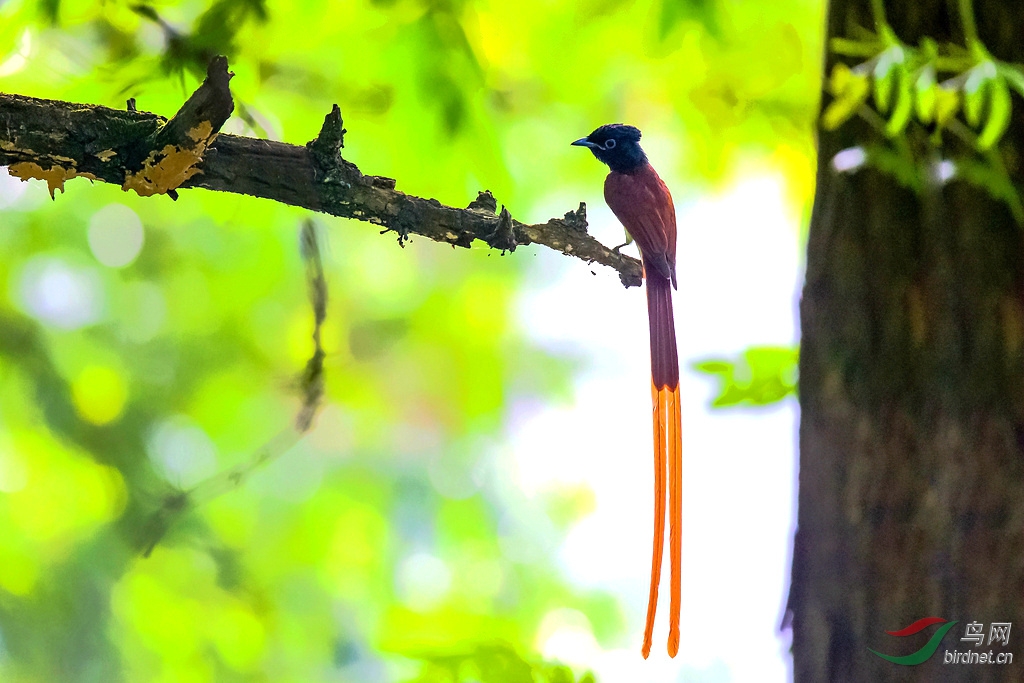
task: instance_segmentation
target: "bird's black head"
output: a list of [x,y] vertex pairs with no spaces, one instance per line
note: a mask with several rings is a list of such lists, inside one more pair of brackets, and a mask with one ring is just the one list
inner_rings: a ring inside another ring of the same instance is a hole
[[641,131],[635,127],[622,124],[608,124],[598,128],[585,138],[574,141],[572,145],[588,147],[598,159],[609,166],[612,171],[623,173],[633,172],[647,163],[647,158],[639,143],[641,136]]

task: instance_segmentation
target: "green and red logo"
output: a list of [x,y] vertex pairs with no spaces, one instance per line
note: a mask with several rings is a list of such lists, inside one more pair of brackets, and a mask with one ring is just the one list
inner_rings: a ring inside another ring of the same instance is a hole
[[868,648],[870,652],[894,664],[909,666],[921,664],[933,656],[947,632],[956,625],[957,621],[948,622],[944,619],[937,617],[926,617],[916,621],[903,629],[885,632],[889,635],[899,637],[905,637],[914,635],[935,624],[944,624],[931,637],[925,645],[915,652],[904,656],[892,656]]

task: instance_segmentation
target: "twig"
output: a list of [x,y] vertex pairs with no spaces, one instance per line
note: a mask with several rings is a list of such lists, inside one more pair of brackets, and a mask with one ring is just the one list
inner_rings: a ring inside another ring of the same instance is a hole
[[146,524],[143,534],[143,555],[148,556],[170,528],[186,511],[202,506],[217,497],[241,486],[253,473],[292,449],[309,429],[321,404],[323,393],[323,363],[325,356],[321,343],[321,329],[326,316],[327,288],[314,222],[306,219],[300,235],[301,252],[306,265],[306,278],[314,321],[313,334],[314,350],[299,379],[298,387],[303,400],[293,427],[283,430],[260,447],[248,460],[208,478],[187,491],[175,491],[164,496],[158,509]]

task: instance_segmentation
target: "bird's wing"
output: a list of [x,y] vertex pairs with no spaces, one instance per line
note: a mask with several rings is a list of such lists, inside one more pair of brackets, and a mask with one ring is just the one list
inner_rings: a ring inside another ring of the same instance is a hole
[[670,280],[675,286],[676,226],[676,216],[671,194],[654,169],[648,164],[635,173],[610,172],[605,183],[605,199],[612,211],[637,242],[647,268]]

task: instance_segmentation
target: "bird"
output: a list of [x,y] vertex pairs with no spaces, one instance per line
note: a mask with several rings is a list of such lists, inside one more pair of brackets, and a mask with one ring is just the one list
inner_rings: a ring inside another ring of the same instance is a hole
[[663,556],[665,527],[666,465],[669,496],[671,589],[668,653],[673,658],[678,653],[681,592],[681,549],[682,497],[681,420],[678,357],[672,305],[672,290],[677,288],[676,270],[676,215],[671,194],[640,146],[641,131],[633,126],[617,123],[600,126],[586,137],[573,141],[571,145],[585,147],[611,169],[603,185],[606,203],[638,246],[642,257],[649,316],[655,465],[654,534],[651,576],[642,654],[645,659],[650,655]]

